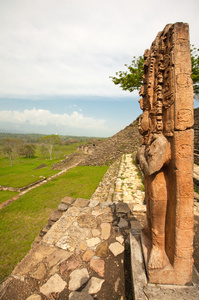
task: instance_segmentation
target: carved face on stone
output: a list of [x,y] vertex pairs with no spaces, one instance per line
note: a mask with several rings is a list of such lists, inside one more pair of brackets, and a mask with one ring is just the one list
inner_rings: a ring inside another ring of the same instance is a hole
[[149,127],[149,115],[148,111],[144,111],[142,115],[140,116],[138,126],[139,133],[142,135],[146,135],[148,133]]
[[162,116],[157,116],[156,122],[156,126],[157,132],[160,132],[158,133],[162,132],[163,128]]

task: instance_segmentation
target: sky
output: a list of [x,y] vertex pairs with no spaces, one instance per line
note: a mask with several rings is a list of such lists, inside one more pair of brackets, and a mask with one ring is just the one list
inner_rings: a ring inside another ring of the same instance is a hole
[[[105,137],[111,136],[118,132],[134,121],[141,113],[138,102],[139,98],[138,92],[123,91],[119,86],[114,85],[109,76],[114,76],[118,70],[126,70],[125,64],[129,65],[134,56],[143,55],[145,49],[150,47],[158,32],[163,30],[167,23],[184,22],[189,23],[190,33],[190,43],[199,48],[198,31],[199,0],[150,0],[135,1],[131,0],[8,0],[0,0],[0,132],[13,132]],[[195,107],[199,107],[199,102],[195,102]]]

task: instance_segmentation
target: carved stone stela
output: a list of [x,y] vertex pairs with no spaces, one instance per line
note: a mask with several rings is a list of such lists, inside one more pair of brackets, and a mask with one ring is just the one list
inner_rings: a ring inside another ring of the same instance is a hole
[[139,131],[143,138],[142,145],[137,152],[137,159],[144,174],[145,180],[145,196],[147,208],[147,225],[142,231],[142,243],[145,255],[145,261],[150,283],[177,284],[186,284],[192,280],[193,226],[193,179],[192,175],[193,165],[193,131],[192,127],[194,122],[193,111],[193,89],[191,77],[191,65],[189,35],[189,26],[185,23],[168,24],[161,33],[160,31],[149,49],[145,50],[144,57],[145,61],[144,68],[143,85],[140,90],[140,105],[143,112],[139,122]]

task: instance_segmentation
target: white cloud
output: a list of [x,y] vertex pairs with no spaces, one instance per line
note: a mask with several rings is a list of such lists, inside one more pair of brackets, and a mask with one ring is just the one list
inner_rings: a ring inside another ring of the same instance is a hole
[[159,0],[144,1],[122,0],[75,0],[71,1],[67,0],[20,0],[16,1],[9,0],[0,2],[0,82],[0,96],[6,97],[11,96],[16,96],[20,97],[40,95],[96,95],[107,96],[120,95],[124,93],[114,85],[108,75],[114,75],[116,71],[124,69],[124,63],[130,63],[133,56],[142,55],[145,48],[149,47],[158,32],[163,29],[166,24],[181,21],[190,23],[190,29],[191,41],[197,45],[198,27],[198,15],[199,1],[193,0],[188,2],[184,0],[178,1],[168,0],[167,2]]
[[91,117],[88,117],[75,111],[70,115],[65,113],[63,114],[54,114],[48,110],[38,109],[34,109],[29,110],[27,109],[21,112],[16,110],[14,111],[8,110],[0,111],[0,123],[8,122],[12,124],[19,125],[26,125],[26,124],[34,126],[36,125],[43,126],[53,125],[56,127],[64,127],[83,129],[102,130],[100,131],[106,130],[106,121],[101,119],[97,120]]

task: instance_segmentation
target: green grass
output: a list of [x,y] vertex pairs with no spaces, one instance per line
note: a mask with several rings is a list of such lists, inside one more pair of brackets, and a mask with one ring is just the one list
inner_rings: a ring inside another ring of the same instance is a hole
[[18,194],[17,192],[7,191],[0,191],[0,204],[13,197]]
[[[63,145],[59,146],[53,154],[53,159],[51,160],[47,159],[48,155],[44,159],[38,148],[36,157],[30,159],[24,158],[26,157],[14,159],[12,168],[10,165],[10,161],[7,157],[0,156],[0,185],[13,187],[18,188],[25,186],[39,180],[42,176],[47,178],[59,172],[58,170],[50,170],[51,166],[55,163],[60,161],[60,160],[65,158],[68,154],[72,153],[77,149],[75,148],[82,143],[74,143],[76,144]],[[37,169],[36,168],[43,164],[47,165],[45,168]]]
[[68,171],[63,175],[29,192],[7,206],[0,210],[0,278],[0,282],[9,275],[16,265],[26,254],[29,250],[32,243],[41,230],[46,224],[50,213],[57,208],[62,198],[66,196],[70,196],[75,198],[79,197],[89,199],[97,187],[108,167],[106,166],[93,166],[89,167],[85,166],[78,166]]
[[[27,185],[38,180],[41,176],[48,177],[60,171],[50,170],[51,166],[56,162],[61,160],[43,160],[36,158],[29,159],[23,158],[21,158],[15,159],[14,164],[12,167],[9,164],[8,159],[2,158],[0,160],[0,185],[15,187],[22,187]],[[45,168],[37,169],[35,169],[41,165],[41,164],[45,164],[46,166]]]

